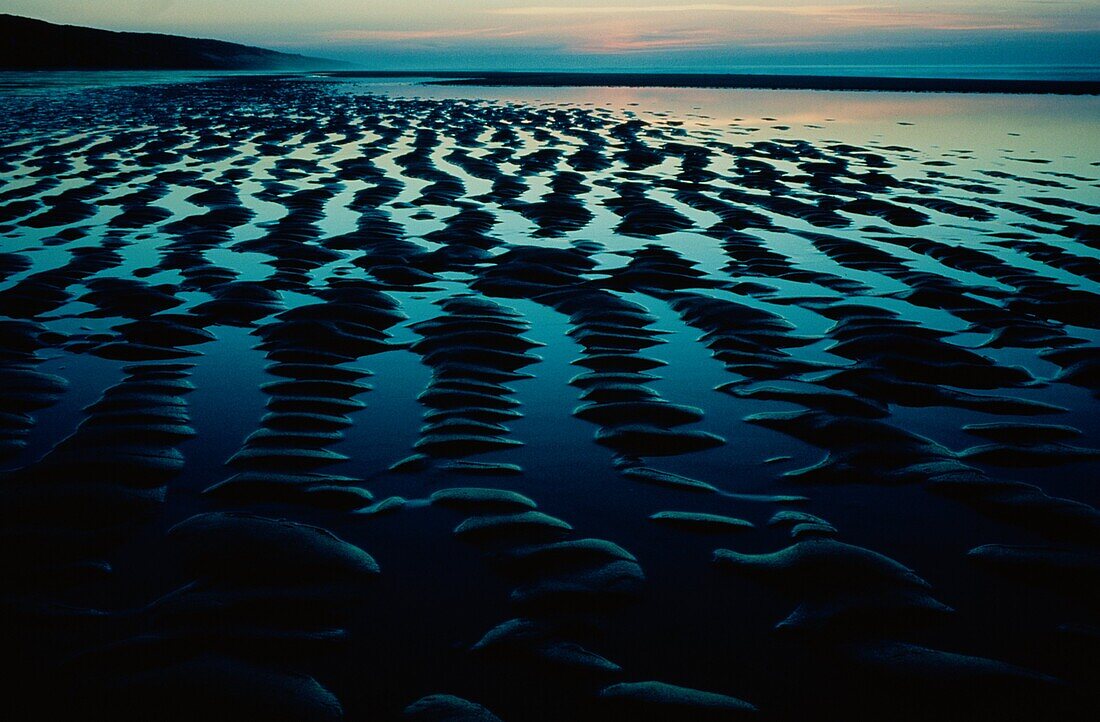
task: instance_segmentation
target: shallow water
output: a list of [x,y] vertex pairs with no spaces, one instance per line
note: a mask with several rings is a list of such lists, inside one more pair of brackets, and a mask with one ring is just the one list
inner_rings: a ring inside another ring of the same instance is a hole
[[[599,692],[614,683],[654,680],[747,700],[766,719],[953,719],[991,710],[1006,718],[1084,718],[1095,705],[1097,622],[1100,341],[1100,98],[599,88],[473,88],[291,76],[104,78],[0,77],[0,322],[5,339],[1,440],[10,633],[27,672],[11,679],[18,706],[121,703],[142,719],[225,712],[260,717],[390,719],[423,695],[446,692],[481,703],[506,720],[705,718],[699,697],[680,691],[676,704]],[[615,542],[638,564],[594,552],[550,564],[502,559],[540,543],[589,538]],[[431,493],[460,486],[510,490],[531,499],[442,501]],[[648,467],[711,485],[708,491],[649,478]],[[503,529],[504,519],[531,502],[545,517]],[[821,525],[793,530],[777,512],[812,513]],[[726,565],[711,561],[716,548],[762,555]],[[317,525],[347,543],[325,546],[318,532],[269,520]],[[649,518],[667,511],[720,515],[734,520]],[[503,632],[475,644],[495,626],[522,618],[525,634]],[[1013,545],[1004,555],[969,551],[990,544]],[[381,573],[365,569],[356,546],[375,559]],[[802,561],[767,555],[790,546]]]

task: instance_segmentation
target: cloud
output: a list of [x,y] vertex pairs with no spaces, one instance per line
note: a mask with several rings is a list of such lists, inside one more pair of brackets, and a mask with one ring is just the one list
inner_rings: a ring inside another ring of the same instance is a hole
[[321,39],[336,42],[354,42],[367,41],[398,42],[422,40],[459,40],[473,38],[506,38],[526,35],[527,31],[498,28],[481,28],[477,29],[419,29],[397,30],[355,29],[337,30],[322,34]]
[[526,37],[532,34],[525,30],[514,30],[502,28],[476,28],[464,30],[455,29],[421,30],[335,30],[313,36],[313,40],[327,43],[350,44],[360,43],[373,45],[404,44],[444,46],[463,44],[473,40],[491,43],[508,41],[517,37]]
[[[1024,0],[928,0],[924,3],[870,0],[776,0],[776,4],[762,4],[762,0],[675,3],[670,0],[620,0],[626,4],[613,5],[617,0],[597,0],[591,5],[580,5],[581,0],[565,0],[572,5],[557,4],[552,0],[530,5],[507,1],[454,15],[450,5],[437,13],[379,17],[377,25],[362,17],[297,35],[296,44],[322,43],[347,51],[357,48],[374,53],[452,52],[466,57],[473,53],[503,54],[544,52],[561,57],[685,57],[694,51],[724,60],[755,49],[788,50],[792,52],[844,52],[857,49],[972,42],[990,35],[1042,35],[1042,31],[1070,24],[1064,15],[1023,9],[1044,7]],[[1072,21],[1074,31],[1091,24],[1084,16]]]
[[567,15],[590,15],[594,14],[605,15],[635,15],[641,13],[700,12],[723,12],[745,10],[770,10],[783,9],[766,6],[749,6],[717,3],[712,4],[663,5],[649,6],[529,6],[498,9],[490,12],[501,15],[536,16]]
[[1049,27],[1051,23],[1043,19],[1020,17],[1001,19],[990,13],[969,13],[928,10],[905,11],[887,5],[801,5],[789,6],[719,3],[702,3],[678,5],[593,6],[530,6],[502,8],[490,12],[498,15],[528,17],[557,17],[561,18],[595,16],[634,18],[640,16],[656,14],[719,13],[734,13],[762,17],[773,16],[792,16],[817,20],[826,25],[843,27],[847,29],[900,29],[954,31],[1029,30]]
[[711,30],[698,29],[666,32],[647,32],[631,34],[615,34],[581,42],[574,46],[575,51],[594,54],[606,54],[661,51],[698,50],[724,45],[724,39],[718,34]]

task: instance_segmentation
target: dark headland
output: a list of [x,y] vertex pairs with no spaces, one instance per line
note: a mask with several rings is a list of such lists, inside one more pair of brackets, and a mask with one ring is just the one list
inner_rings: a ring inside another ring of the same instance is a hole
[[468,72],[342,71],[334,74],[343,77],[431,77],[430,84],[503,87],[514,86],[541,87],[666,87],[691,88],[919,92],[1043,94],[1100,95],[1100,80],[1071,80],[879,77],[767,74],[564,72]]
[[40,20],[0,13],[0,69],[17,70],[303,70],[340,67],[344,64],[337,61],[284,53],[228,42],[151,33],[119,32],[50,23]]

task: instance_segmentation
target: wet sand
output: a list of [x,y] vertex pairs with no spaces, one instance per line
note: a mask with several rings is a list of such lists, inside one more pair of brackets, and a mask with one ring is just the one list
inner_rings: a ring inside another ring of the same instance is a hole
[[289,75],[0,96],[0,443],[7,699],[17,719],[531,720],[1088,719],[1097,708],[1100,430],[1100,155],[1092,135],[1068,143],[1054,130],[1032,144],[993,113],[964,139],[949,122],[923,129],[884,99],[877,124],[840,126],[822,106],[792,116],[643,108],[635,100],[487,99]]

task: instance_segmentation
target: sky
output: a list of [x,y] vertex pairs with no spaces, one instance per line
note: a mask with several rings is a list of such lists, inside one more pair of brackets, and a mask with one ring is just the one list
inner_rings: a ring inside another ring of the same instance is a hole
[[667,0],[415,0],[41,0],[3,0],[2,11],[45,20],[117,30],[150,31],[220,39],[342,60],[370,69],[541,69],[718,71],[746,66],[849,65],[1100,65],[1100,0],[749,0],[745,2],[699,2]]

